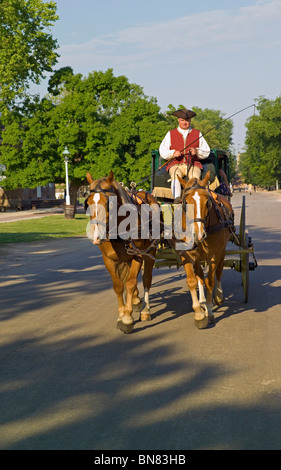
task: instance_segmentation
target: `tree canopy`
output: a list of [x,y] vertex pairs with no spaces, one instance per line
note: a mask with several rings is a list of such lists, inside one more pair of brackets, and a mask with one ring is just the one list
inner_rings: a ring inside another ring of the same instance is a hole
[[[6,179],[3,183],[9,189],[24,187],[33,187],[51,182],[63,182],[65,177],[62,152],[66,144],[70,151],[69,175],[73,186],[77,187],[83,182],[87,171],[91,171],[96,178],[106,175],[112,168],[117,179],[129,185],[130,181],[141,181],[150,175],[151,150],[157,149],[166,132],[177,125],[177,121],[170,113],[176,109],[173,105],[169,105],[167,113],[162,113],[156,99],[145,95],[141,86],[130,83],[125,76],[115,77],[111,68],[105,72],[94,71],[86,77],[73,73],[72,67],[64,67],[54,72],[49,81],[48,95],[42,99],[30,96],[27,92],[30,82],[39,83],[46,72],[51,72],[57,61],[57,42],[49,31],[57,19],[56,2],[51,0],[0,0],[0,105],[5,111],[1,118],[1,162],[7,165]],[[241,172],[245,181],[264,186],[275,184],[275,180],[281,180],[281,96],[272,101],[261,96],[257,101],[257,114],[247,121],[246,144],[245,151],[241,156]],[[231,153],[233,123],[218,110],[193,107],[197,114],[191,124],[202,132],[211,148],[221,148]],[[234,172],[234,157],[230,155],[231,177]],[[145,180],[143,186],[149,188],[149,181]]]
[[261,97],[257,100],[257,109],[259,114],[249,118],[246,124],[246,147],[245,152],[241,154],[240,167],[245,182],[263,186],[275,185],[276,180],[281,180],[281,95],[274,100],[271,100]]
[[150,172],[151,151],[159,146],[159,142],[167,130],[167,124],[155,99],[145,96],[141,87],[135,84],[130,84],[125,76],[115,77],[111,68],[105,72],[94,71],[84,78],[80,74],[74,75],[69,67],[64,73],[55,74],[50,81],[50,90],[54,90],[54,94],[50,94],[38,102],[31,102],[22,109],[11,112],[4,120],[5,129],[2,134],[1,162],[7,165],[5,185],[8,189],[19,187],[32,187],[49,182],[65,182],[65,168],[62,152],[66,145],[70,152],[69,175],[72,185],[78,187],[85,180],[87,171],[91,172],[96,179],[108,174],[113,169],[116,179],[121,180],[126,184],[133,180],[138,181]]
[[204,110],[195,106],[192,111],[196,112],[197,116],[193,118],[192,123],[194,127],[200,130],[205,137],[210,147],[210,148],[214,148],[223,149],[229,152],[232,144],[233,122],[230,120],[226,120],[221,112],[222,111],[205,108]]
[[56,64],[58,55],[55,51],[58,47],[57,42],[50,33],[50,28],[58,18],[56,14],[56,3],[53,1],[44,2],[43,0],[1,0],[0,7],[0,93],[0,100],[3,106],[7,106],[29,86],[29,80],[37,84],[44,77],[44,73],[52,71],[52,67]]
[[[167,131],[177,126],[177,119],[168,113],[162,113],[155,98],[146,96],[140,86],[129,82],[125,76],[114,76],[112,68],[105,72],[94,71],[84,78],[81,74],[74,74],[71,67],[65,67],[54,72],[49,81],[49,94],[41,100],[28,98],[20,107],[12,109],[3,119],[4,129],[2,133],[1,162],[7,165],[6,179],[3,183],[7,189],[22,187],[34,187],[52,182],[60,183],[65,181],[65,166],[62,153],[66,145],[70,152],[68,169],[73,194],[85,180],[87,171],[91,172],[96,179],[107,175],[112,169],[117,180],[129,185],[131,181],[140,182],[142,187],[150,188],[151,151],[158,148]],[[219,110],[202,110],[198,107],[195,126],[204,133],[215,126],[209,133],[208,144],[213,147],[229,149],[231,144],[232,122],[224,122]],[[170,104],[169,111],[175,109]]]

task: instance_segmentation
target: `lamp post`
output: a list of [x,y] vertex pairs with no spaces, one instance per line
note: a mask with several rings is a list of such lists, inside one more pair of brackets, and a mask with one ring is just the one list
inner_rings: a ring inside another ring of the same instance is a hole
[[65,148],[63,152],[64,159],[65,163],[66,181],[66,206],[70,205],[69,185],[68,180],[68,156],[70,153],[66,145]]

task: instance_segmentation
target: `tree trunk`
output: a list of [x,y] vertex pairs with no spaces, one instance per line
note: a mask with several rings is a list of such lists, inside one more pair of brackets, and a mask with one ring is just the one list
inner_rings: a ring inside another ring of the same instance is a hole
[[70,204],[74,206],[74,213],[76,213],[77,197],[77,193],[81,183],[79,183],[75,181],[71,181],[70,184],[69,190],[70,198]]

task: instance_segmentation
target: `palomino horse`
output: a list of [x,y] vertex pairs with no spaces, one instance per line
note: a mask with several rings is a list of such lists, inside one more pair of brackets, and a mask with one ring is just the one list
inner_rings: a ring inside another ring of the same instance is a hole
[[[183,213],[182,218],[183,231],[187,229],[186,222],[186,217],[187,207],[193,209],[194,217],[188,222],[193,224],[193,245],[190,250],[180,252],[183,264],[187,277],[186,281],[191,294],[193,307],[195,324],[199,329],[206,328],[209,323],[214,323],[214,315],[212,309],[213,302],[212,295],[215,287],[214,298],[215,303],[220,304],[223,302],[223,295],[221,283],[226,246],[230,236],[230,230],[233,225],[233,213],[231,205],[225,197],[219,196],[222,202],[223,206],[217,204],[215,198],[217,195],[208,190],[207,186],[210,175],[208,172],[202,181],[193,178],[188,181],[178,178],[183,187],[182,200]],[[204,293],[204,275],[202,266],[202,262],[206,262],[208,267],[208,272],[205,282],[207,293],[206,299]],[[199,300],[197,294],[197,284],[199,288]],[[187,241],[184,237],[183,241]]]
[[[139,239],[140,217],[138,207],[141,203],[154,204],[159,208],[157,201],[149,194],[144,191],[137,192],[133,198],[115,179],[112,170],[107,177],[94,181],[90,173],[87,173],[87,179],[90,186],[90,193],[85,202],[85,211],[89,207],[91,220],[89,237],[95,245],[99,245],[103,257],[104,263],[112,278],[113,286],[118,302],[118,316],[117,327],[125,333],[129,333],[133,330],[134,322],[132,314],[133,308],[140,310],[140,317],[141,321],[151,320],[149,301],[149,292],[152,281],[152,273],[156,252],[157,243],[148,239]],[[137,231],[135,238],[131,240],[117,233],[117,229],[123,224],[123,229],[126,224],[124,223],[126,211],[120,211],[124,207],[137,209]],[[141,309],[139,308],[141,303],[137,286],[137,279],[143,263],[143,274],[144,300]],[[110,218],[110,209],[114,200],[116,204],[116,216],[112,222],[115,233],[114,237],[109,233],[108,229]],[[101,212],[104,216],[101,221]],[[124,299],[126,292],[126,301]]]

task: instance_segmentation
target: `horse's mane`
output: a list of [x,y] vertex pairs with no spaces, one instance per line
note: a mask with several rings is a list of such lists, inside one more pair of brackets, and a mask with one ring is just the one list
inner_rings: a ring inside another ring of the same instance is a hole
[[182,193],[182,197],[189,195],[195,191],[199,191],[201,194],[205,194],[208,195],[209,193],[208,188],[206,188],[202,182],[196,178],[190,178],[192,179],[188,180],[183,189]]
[[113,180],[112,185],[116,190],[122,202],[122,204],[131,204],[132,202],[132,200],[130,196],[123,186],[119,183],[117,181]]
[[[92,190],[93,191],[96,187],[101,185],[101,183],[105,183],[110,186],[114,188],[116,191],[118,196],[120,197],[122,204],[127,204],[132,203],[132,200],[129,195],[125,189],[121,184],[114,180],[109,184],[106,177],[101,178],[101,179],[93,181],[90,185],[90,190]],[[101,188],[106,189],[106,187],[102,185]]]
[[205,189],[205,187],[203,183],[202,185],[202,180],[200,180],[197,178],[192,178],[188,180],[186,184],[185,189]]

